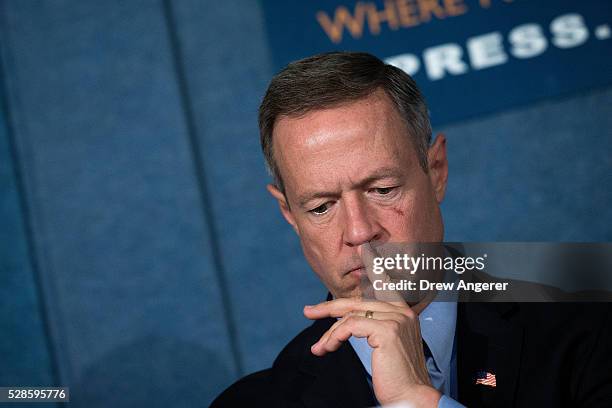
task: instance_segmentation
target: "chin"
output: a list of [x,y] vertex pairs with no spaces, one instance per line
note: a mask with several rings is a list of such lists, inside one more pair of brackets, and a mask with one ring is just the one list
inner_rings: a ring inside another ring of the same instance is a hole
[[359,286],[355,286],[351,288],[339,289],[341,290],[330,291],[334,297],[335,298],[349,298],[362,297],[363,293],[360,287]]

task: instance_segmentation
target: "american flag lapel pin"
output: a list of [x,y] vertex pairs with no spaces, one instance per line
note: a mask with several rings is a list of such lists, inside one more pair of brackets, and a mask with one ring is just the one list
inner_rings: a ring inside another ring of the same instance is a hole
[[496,386],[496,378],[495,374],[484,370],[480,370],[476,372],[475,380],[475,384],[478,385],[479,384],[495,388]]

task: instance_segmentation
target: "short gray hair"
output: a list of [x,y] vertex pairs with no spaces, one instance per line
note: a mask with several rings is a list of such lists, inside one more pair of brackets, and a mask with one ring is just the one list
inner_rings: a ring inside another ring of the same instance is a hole
[[432,132],[427,107],[423,96],[411,76],[400,69],[384,62],[371,54],[358,52],[330,52],[316,55],[293,62],[273,77],[259,108],[259,118],[260,140],[267,166],[277,188],[284,193],[285,187],[274,156],[273,145],[273,131],[276,120],[281,116],[298,117],[312,111],[334,107],[364,98],[381,88],[386,93],[400,114],[408,129],[415,147],[420,164],[424,171],[428,171],[427,154]]

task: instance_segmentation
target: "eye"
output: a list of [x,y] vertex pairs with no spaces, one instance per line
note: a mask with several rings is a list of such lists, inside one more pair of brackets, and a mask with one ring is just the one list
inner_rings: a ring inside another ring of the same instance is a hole
[[392,192],[395,188],[396,187],[384,187],[382,188],[375,188],[374,191],[378,194],[382,195],[386,195]]
[[308,211],[308,212],[312,213],[316,215],[322,215],[326,213],[329,209],[329,203],[325,203],[313,209]]

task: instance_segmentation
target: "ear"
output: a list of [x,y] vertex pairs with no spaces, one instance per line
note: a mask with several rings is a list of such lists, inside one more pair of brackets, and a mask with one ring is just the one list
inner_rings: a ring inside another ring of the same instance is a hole
[[279,207],[282,214],[285,219],[293,228],[296,233],[300,235],[298,227],[289,205],[286,198],[285,194],[280,191],[277,187],[271,184],[267,184],[267,189],[272,196],[278,201]]
[[432,186],[438,203],[441,203],[445,195],[448,175],[448,163],[446,149],[446,139],[444,134],[438,134],[433,144],[428,151],[428,165],[430,182]]

